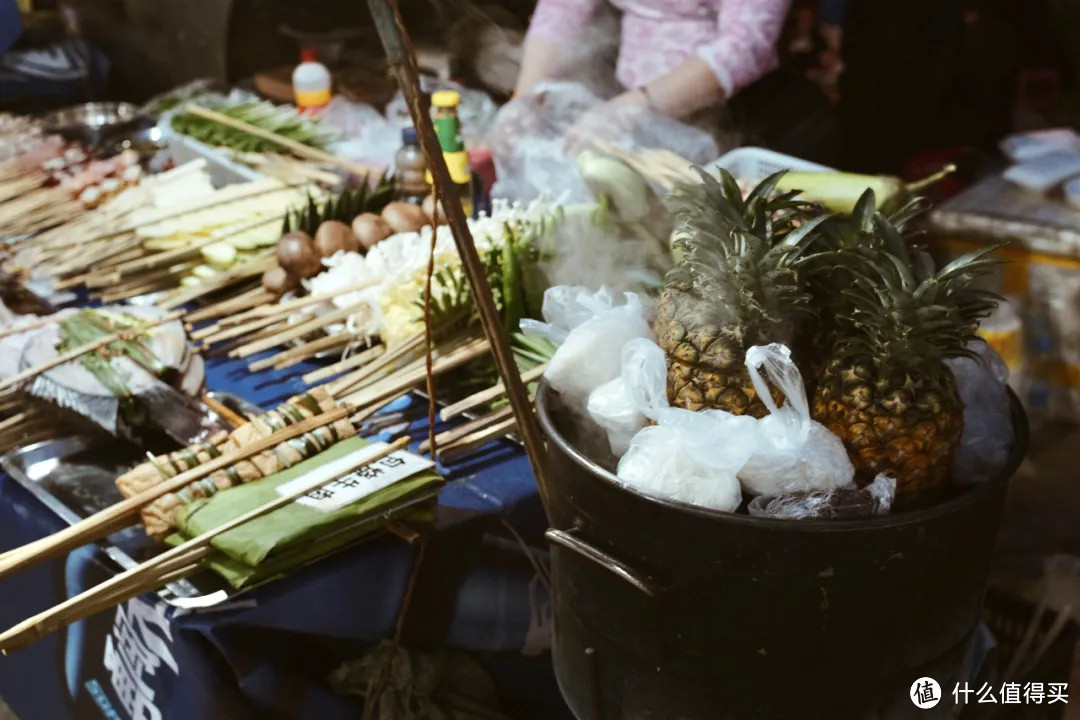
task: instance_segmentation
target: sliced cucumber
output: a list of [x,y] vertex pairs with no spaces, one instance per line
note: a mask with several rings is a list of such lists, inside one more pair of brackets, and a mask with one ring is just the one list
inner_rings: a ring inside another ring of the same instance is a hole
[[217,277],[222,274],[220,271],[210,266],[211,265],[198,265],[192,268],[191,272],[193,276],[199,279],[212,279]]
[[237,256],[237,250],[233,245],[228,242],[218,242],[201,247],[201,255],[213,266],[212,271],[214,268],[223,269],[227,269],[235,263]]

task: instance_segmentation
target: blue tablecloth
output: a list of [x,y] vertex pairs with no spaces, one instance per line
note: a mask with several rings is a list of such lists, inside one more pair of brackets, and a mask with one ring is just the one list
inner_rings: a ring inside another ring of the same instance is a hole
[[[356,657],[365,644],[392,635],[415,548],[392,536],[384,536],[326,559],[289,577],[235,598],[227,607],[180,615],[152,595],[136,599],[0,660],[0,694],[24,720],[76,717],[201,720],[269,717],[334,719],[359,717],[358,705],[329,693],[320,681],[340,658]],[[502,440],[444,473],[449,481],[440,492],[436,540],[443,536],[445,558],[459,552],[465,567],[450,577],[446,624],[432,624],[442,645],[479,652],[517,717],[567,718],[551,674],[549,655],[525,657],[523,647],[543,647],[551,626],[547,596],[526,557],[511,543],[490,540],[509,523],[530,545],[540,549],[545,520],[528,463],[518,446]],[[100,581],[116,570],[95,547],[85,547],[58,561],[28,570],[0,583],[0,624],[6,627]],[[299,377],[313,367],[304,363],[284,372],[247,373],[244,361],[208,360],[208,388],[231,391],[266,408],[304,389]],[[58,530],[60,521],[17,483],[0,474],[0,552]],[[426,435],[426,422],[416,421],[409,432],[417,441]]]

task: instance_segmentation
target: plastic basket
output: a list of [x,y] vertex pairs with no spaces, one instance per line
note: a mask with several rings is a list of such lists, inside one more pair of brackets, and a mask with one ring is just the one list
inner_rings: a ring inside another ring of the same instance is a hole
[[834,168],[829,167],[763,148],[749,146],[733,149],[708,165],[707,169],[723,168],[741,181],[756,182],[773,173],[783,170],[814,172],[836,172]]

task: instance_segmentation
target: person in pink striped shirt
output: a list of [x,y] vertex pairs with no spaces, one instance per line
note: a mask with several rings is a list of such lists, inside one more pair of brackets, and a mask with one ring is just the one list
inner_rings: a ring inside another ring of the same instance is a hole
[[[643,108],[674,118],[685,118],[718,105],[775,68],[779,62],[775,48],[791,0],[609,0],[622,12],[621,33],[616,78],[625,90],[607,102],[601,111],[612,116],[625,106]],[[538,0],[526,39],[516,93],[523,94],[539,82],[551,79],[568,79],[568,45],[584,38],[604,0]]]

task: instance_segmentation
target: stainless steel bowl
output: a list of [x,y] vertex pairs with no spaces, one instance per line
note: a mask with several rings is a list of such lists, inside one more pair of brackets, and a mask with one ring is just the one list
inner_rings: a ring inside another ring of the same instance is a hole
[[80,141],[92,146],[97,145],[105,137],[134,125],[143,118],[137,106],[127,102],[92,102],[52,112],[42,118],[42,126],[46,132],[59,134],[67,139]]

